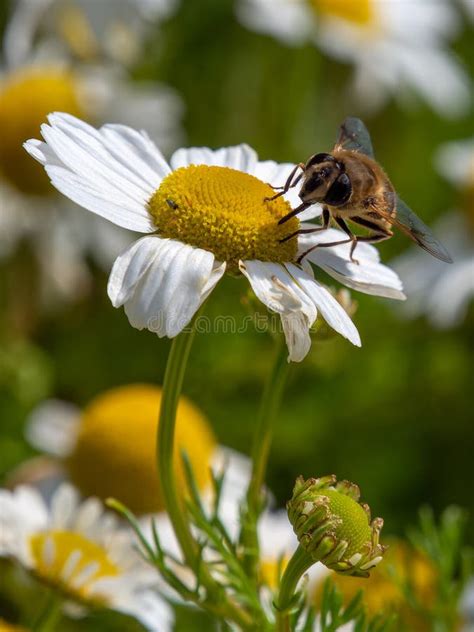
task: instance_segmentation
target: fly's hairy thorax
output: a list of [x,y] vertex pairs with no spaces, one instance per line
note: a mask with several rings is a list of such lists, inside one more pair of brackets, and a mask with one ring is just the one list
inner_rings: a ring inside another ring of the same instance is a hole
[[393,216],[396,214],[396,195],[393,187],[389,179],[380,165],[369,157],[356,151],[340,150],[333,151],[334,158],[345,165],[345,170],[351,181],[352,187],[352,193],[348,202],[343,207],[331,207],[331,213],[344,219],[349,219],[354,216],[366,217],[375,223],[388,228],[390,224],[380,216],[378,211],[382,211]]

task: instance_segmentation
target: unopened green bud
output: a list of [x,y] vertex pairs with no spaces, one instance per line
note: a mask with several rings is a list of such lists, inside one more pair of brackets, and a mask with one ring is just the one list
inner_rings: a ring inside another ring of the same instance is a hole
[[301,545],[312,557],[316,561],[320,561],[329,568],[340,573],[365,577],[369,576],[369,570],[380,562],[386,547],[378,543],[383,520],[378,518],[370,522],[370,510],[367,505],[359,503],[360,493],[358,486],[347,481],[337,482],[336,477],[332,475],[316,479],[305,480],[301,477],[297,478],[292,498],[287,505],[289,519]]

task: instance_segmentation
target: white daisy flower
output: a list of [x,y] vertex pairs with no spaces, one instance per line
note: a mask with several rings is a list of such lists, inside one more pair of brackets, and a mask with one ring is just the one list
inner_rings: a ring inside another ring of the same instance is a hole
[[[162,394],[162,388],[147,384],[129,384],[101,392],[83,410],[70,403],[59,400],[45,400],[31,412],[26,424],[26,435],[31,445],[53,458],[58,466],[54,469],[41,462],[42,469],[36,466],[37,461],[21,465],[11,476],[9,483],[29,482],[28,476],[33,476],[38,487],[48,493],[62,480],[69,479],[84,496],[97,496],[104,500],[112,496],[139,515],[164,511],[164,504],[156,473],[156,431]],[[180,452],[185,450],[193,469],[197,486],[206,495],[212,486],[208,467],[219,468],[228,457],[227,450],[218,445],[210,424],[200,409],[186,397],[182,396],[177,411],[176,434],[176,475],[179,488],[186,487],[184,470],[181,465]],[[234,457],[232,472],[246,472],[250,466]],[[228,482],[233,485],[234,476]]]
[[446,116],[459,115],[467,109],[470,101],[469,80],[454,56],[446,48],[446,41],[453,37],[459,28],[456,10],[448,0],[429,1],[421,0],[238,0],[237,13],[243,24],[257,31],[270,34],[288,45],[298,45],[308,41],[313,42],[326,53],[342,61],[355,64],[354,86],[352,92],[365,107],[375,108],[381,106],[390,95],[406,100],[409,90],[415,90],[437,111]]
[[40,168],[25,157],[21,144],[29,137],[35,134],[51,109],[63,108],[94,121],[102,121],[105,117],[116,121],[134,124],[137,120],[148,121],[155,138],[170,148],[175,146],[181,135],[180,124],[182,109],[181,101],[173,91],[164,86],[151,87],[147,84],[133,89],[121,71],[95,68],[78,68],[72,71],[61,61],[48,59],[44,61],[35,60],[25,66],[0,69],[0,125],[3,131],[0,149],[0,258],[9,257],[23,240],[28,241],[38,262],[43,303],[50,306],[55,299],[62,300],[77,298],[87,289],[90,278],[86,258],[91,255],[99,266],[108,270],[117,255],[133,239],[131,234],[90,215],[76,213],[72,206],[57,195]]
[[151,27],[168,18],[179,4],[179,0],[17,0],[14,6],[14,10],[4,35],[5,53],[8,62],[15,65],[24,63],[29,56],[32,49],[38,46],[54,51],[62,56],[68,56],[85,61],[95,61],[105,59],[128,65],[135,61],[142,49],[142,44]]
[[463,6],[464,11],[468,18],[473,22],[474,22],[474,2],[473,4],[471,0],[459,0],[459,1]]
[[461,323],[474,296],[474,218],[473,211],[474,189],[474,139],[449,143],[441,147],[436,157],[436,163],[440,172],[460,192],[463,207],[442,217],[435,228],[437,233],[443,235],[443,240],[451,253],[454,261],[451,266],[440,265],[437,260],[421,258],[416,250],[412,249],[394,261],[394,266],[404,281],[410,300],[404,311],[406,315],[414,317],[425,313],[431,323],[437,328],[449,328]]
[[64,484],[55,492],[49,508],[35,489],[26,486],[18,488],[12,492],[0,489],[0,556],[7,557],[19,563],[41,581],[62,593],[65,599],[89,607],[106,607],[134,616],[149,630],[160,632],[172,629],[173,615],[165,600],[152,588],[157,576],[142,559],[134,547],[135,542],[129,532],[118,528],[114,516],[104,512],[102,505],[96,498],[90,498],[80,504],[77,492],[69,484]]
[[[277,221],[288,213],[297,195],[293,190],[286,198],[267,201],[274,191],[267,182],[277,185],[285,181],[293,165],[259,161],[255,152],[246,145],[215,150],[204,148],[180,149],[173,154],[169,165],[145,132],[138,132],[125,126],[107,125],[97,130],[69,114],[56,113],[49,116],[49,125],[41,126],[45,142],[30,139],[25,145],[26,150],[44,166],[54,186],[78,204],[120,226],[146,234],[116,258],[109,280],[108,293],[114,307],[123,306],[132,326],[172,338],[186,326],[226,271],[240,272],[247,277],[257,297],[272,311],[280,315],[288,346],[290,360],[302,361],[311,346],[310,330],[319,312],[331,327],[356,345],[360,345],[359,334],[347,314],[326,288],[316,280],[309,265],[304,269],[295,264],[299,248],[330,238],[331,232],[281,242],[282,238],[298,229],[300,221],[295,217],[282,226]],[[369,293],[402,299],[401,282],[394,273],[380,263],[375,249],[361,244],[357,252],[361,265],[351,264],[348,248],[315,250],[309,258],[348,285]]]

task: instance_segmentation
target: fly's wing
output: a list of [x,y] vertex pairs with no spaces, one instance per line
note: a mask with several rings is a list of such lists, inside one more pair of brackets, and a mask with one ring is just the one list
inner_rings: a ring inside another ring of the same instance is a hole
[[360,119],[353,117],[347,117],[340,128],[338,138],[335,145],[346,150],[354,151],[362,153],[373,159],[374,155],[372,144],[369,132],[364,124]]
[[438,239],[433,235],[431,231],[417,215],[397,196],[397,213],[396,218],[384,213],[380,214],[391,223],[395,225],[402,230],[414,241],[433,256],[447,263],[453,263],[452,259],[448,252]]

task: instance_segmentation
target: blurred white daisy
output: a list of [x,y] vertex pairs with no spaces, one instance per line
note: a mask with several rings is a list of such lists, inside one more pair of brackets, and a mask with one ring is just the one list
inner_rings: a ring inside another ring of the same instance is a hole
[[[300,228],[296,217],[281,226],[277,222],[291,210],[290,202],[299,198],[296,193],[270,201],[273,190],[268,183],[279,184],[285,181],[293,165],[259,161],[255,152],[247,144],[213,151],[207,148],[180,149],[173,154],[169,165],[147,135],[124,126],[106,125],[97,130],[71,115],[56,113],[49,116],[49,125],[41,126],[45,142],[30,139],[25,145],[26,150],[44,166],[54,186],[73,201],[120,226],[146,234],[120,255],[115,262],[109,279],[108,294],[115,308],[123,305],[132,326],[172,338],[186,326],[226,271],[245,274],[258,298],[272,311],[280,315],[288,346],[290,360],[301,361],[311,347],[310,329],[319,312],[329,325],[356,345],[360,345],[359,335],[348,315],[327,289],[315,279],[309,264],[303,269],[296,265],[298,250],[343,234],[332,230],[281,243],[281,239]],[[308,258],[347,285],[368,293],[403,299],[400,280],[390,269],[379,263],[377,251],[370,246],[360,244],[357,251],[360,266],[350,262],[348,247],[315,249]]]
[[459,1],[463,6],[463,8],[466,14],[470,20],[474,22],[474,3],[470,0],[459,0]]
[[413,248],[392,263],[404,281],[409,300],[404,311],[408,316],[417,316],[424,313],[433,325],[440,328],[451,328],[462,321],[474,296],[474,139],[449,143],[440,148],[436,158],[436,163],[441,174],[450,181],[460,194],[461,202],[458,209],[449,213],[442,217],[435,228],[437,233],[443,236],[443,240],[451,253],[454,261],[452,265],[446,266],[434,259],[426,260]]
[[130,65],[136,60],[142,49],[144,39],[152,28],[171,15],[178,5],[180,0],[16,0],[13,12],[5,32],[5,51],[8,62],[15,65],[24,63],[33,48],[39,46],[62,56],[68,56],[86,62],[111,61],[126,65]]
[[0,145],[0,259],[10,256],[24,242],[28,243],[39,264],[40,290],[44,305],[54,304],[54,299],[71,299],[80,296],[87,288],[90,278],[86,258],[90,255],[100,267],[108,269],[117,255],[132,239],[131,234],[85,213],[79,214],[54,191],[41,169],[25,157],[21,144],[37,132],[51,110],[64,109],[96,122],[106,119],[121,123],[149,125],[152,136],[171,150],[181,139],[182,102],[174,91],[162,85],[131,83],[120,69],[85,66],[72,68],[57,56],[34,56],[31,50],[31,57],[22,65],[0,67],[0,124],[2,131],[2,141]]
[[[104,500],[113,496],[138,515],[162,512],[164,505],[156,472],[156,436],[162,389],[157,386],[146,384],[129,384],[106,390],[98,395],[82,410],[70,403],[59,400],[46,400],[31,411],[26,428],[26,437],[32,445],[45,454],[50,455],[59,467],[51,468],[44,459],[23,464],[12,474],[9,484],[33,481],[47,495],[64,478],[69,479],[84,496],[96,496]],[[209,421],[197,406],[182,395],[177,411],[175,461],[178,488],[186,488],[186,483],[180,455],[182,451],[186,452],[194,472],[197,488],[205,494],[211,489],[209,467],[218,468],[228,457],[227,451],[218,445]],[[233,459],[232,472],[239,471],[238,459]],[[244,472],[249,469],[241,464]]]
[[[180,549],[165,509],[156,471],[156,434],[162,391],[159,387],[146,384],[130,384],[111,389],[98,395],[82,410],[72,404],[58,400],[48,400],[33,409],[27,422],[26,435],[29,443],[50,457],[39,456],[23,463],[9,477],[7,483],[11,488],[26,483],[35,486],[47,501],[65,480],[70,480],[85,497],[94,496],[104,500],[110,497],[117,499],[139,517],[144,531],[152,543],[150,515],[154,518],[163,547],[175,558],[180,558]],[[233,538],[238,536],[239,528],[240,506],[244,499],[251,472],[251,462],[247,457],[217,443],[209,423],[203,413],[186,397],[182,396],[178,406],[176,424],[175,469],[178,489],[184,490],[187,484],[181,461],[181,451],[187,454],[203,504],[209,508],[214,504],[214,492],[210,472],[218,474],[225,471],[219,514]]]
[[355,67],[354,85],[352,92],[364,107],[379,108],[391,95],[405,101],[413,89],[436,110],[446,116],[459,115],[466,110],[470,102],[469,79],[454,55],[446,47],[446,42],[457,33],[459,24],[456,10],[448,0],[391,0],[238,0],[237,13],[243,24],[257,31],[270,34],[290,46],[312,41],[326,53],[344,62],[352,63]]
[[172,629],[173,615],[169,606],[153,587],[156,577],[154,572],[142,559],[134,547],[135,541],[128,531],[118,528],[114,516],[105,512],[100,502],[92,497],[81,503],[77,493],[71,485],[63,484],[54,494],[49,508],[35,489],[26,486],[18,488],[12,492],[0,489],[0,556],[7,557],[20,564],[40,581],[58,591],[65,599],[86,607],[106,607],[134,616],[149,630],[160,632]]

